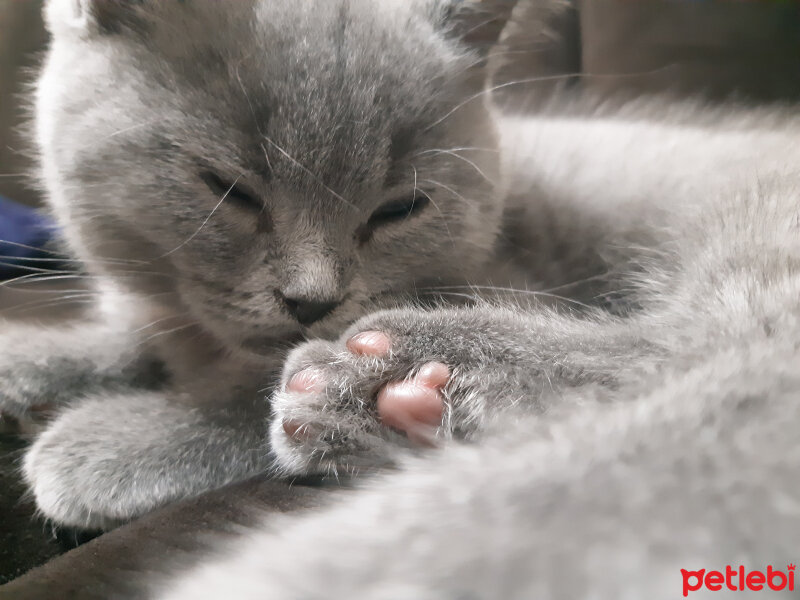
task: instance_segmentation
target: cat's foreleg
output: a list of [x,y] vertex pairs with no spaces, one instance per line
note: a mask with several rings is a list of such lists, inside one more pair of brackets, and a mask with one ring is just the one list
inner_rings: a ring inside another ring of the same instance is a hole
[[140,392],[121,395],[94,395],[67,409],[40,435],[25,456],[23,472],[41,513],[58,524],[86,528],[110,528],[174,500],[185,498],[251,475],[268,467],[266,443],[266,405],[263,400],[205,410],[198,409],[182,398],[157,392]]
[[565,389],[584,387],[599,391],[619,386],[627,368],[633,369],[658,351],[644,343],[635,323],[597,314],[580,318],[565,316],[552,311],[487,307],[430,310],[406,309],[378,312],[357,322],[338,342],[311,342],[292,352],[285,366],[282,388],[274,395],[271,440],[279,465],[289,472],[357,470],[388,459],[397,443],[422,442],[451,437],[470,439],[491,426],[499,417],[511,410],[542,413],[559,404]]
[[83,323],[74,326],[46,327],[13,323],[0,323],[0,414],[23,418],[31,409],[45,405],[57,406],[67,404],[102,387],[125,384],[148,386],[148,380],[156,376],[151,367],[153,361],[137,355],[130,335],[102,323]]

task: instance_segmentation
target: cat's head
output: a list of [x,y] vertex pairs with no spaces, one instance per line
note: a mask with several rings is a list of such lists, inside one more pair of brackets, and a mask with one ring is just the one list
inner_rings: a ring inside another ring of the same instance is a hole
[[[43,174],[54,207],[74,248],[92,267],[156,301],[173,302],[233,346],[258,349],[296,334],[327,335],[341,329],[382,297],[399,291],[467,279],[487,258],[499,227],[501,208],[495,188],[499,163],[494,130],[482,97],[484,54],[511,2],[464,2],[449,0],[50,0],[45,12],[54,39],[37,91],[37,134]],[[491,5],[498,13],[474,9]]]

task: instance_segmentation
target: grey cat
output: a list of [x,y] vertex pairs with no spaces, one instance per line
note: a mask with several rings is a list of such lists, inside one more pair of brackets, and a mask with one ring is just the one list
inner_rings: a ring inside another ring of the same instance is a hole
[[[265,597],[330,598],[673,598],[684,590],[681,571],[794,562],[800,487],[795,483],[800,313],[798,180],[800,120],[790,111],[717,109],[647,100],[612,108],[583,99],[557,101],[536,116],[509,118],[492,111],[483,88],[490,66],[484,52],[511,11],[511,2],[480,3],[491,15],[455,1],[279,0],[230,3],[51,1],[46,12],[54,40],[37,91],[37,132],[44,181],[71,245],[100,284],[106,321],[71,332],[9,332],[2,361],[2,411],[21,414],[45,399],[65,406],[25,456],[25,473],[43,514],[61,523],[108,527],[163,504],[271,467],[284,474],[360,472],[390,462],[400,466],[318,513],[271,522],[164,593],[170,598]],[[530,23],[562,4],[522,2],[512,17]],[[427,293],[467,301],[470,306],[426,306]],[[546,291],[498,299],[506,288]],[[417,458],[402,448],[442,446]],[[570,297],[562,304],[547,302],[553,292]]]
[[286,350],[305,338],[334,339],[360,316],[427,287],[479,282],[495,241],[502,211],[489,180],[499,179],[493,129],[483,102],[473,102],[437,124],[433,122],[483,87],[485,55],[465,53],[457,39],[486,30],[486,11],[461,11],[449,2],[237,2],[234,6],[210,1],[133,3],[52,1],[46,4],[46,20],[53,39],[36,88],[35,137],[41,160],[41,178],[70,248],[85,265],[98,293],[98,321],[67,331],[6,326],[2,342],[0,410],[17,416],[42,403],[61,405],[58,416],[36,440],[24,460],[24,473],[43,515],[59,523],[83,527],[110,527],[165,503],[272,468],[288,470],[268,445],[269,391],[277,385]]

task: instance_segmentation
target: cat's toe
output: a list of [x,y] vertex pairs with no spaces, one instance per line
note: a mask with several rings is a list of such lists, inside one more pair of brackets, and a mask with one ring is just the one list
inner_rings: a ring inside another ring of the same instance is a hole
[[366,331],[355,334],[346,341],[346,348],[355,355],[366,356],[385,357],[389,355],[391,348],[391,339],[387,334],[380,331]]
[[23,471],[25,479],[35,499],[37,507],[41,515],[59,525],[83,529],[111,529],[123,521],[109,518],[91,508],[91,486],[86,485],[76,476],[72,467],[72,460],[78,455],[73,452],[66,452],[57,444],[50,443],[48,432],[44,434],[28,451],[23,462]]
[[313,436],[319,435],[319,428],[299,414],[297,409],[313,409],[314,395],[324,394],[327,384],[327,376],[323,370],[312,367],[308,367],[293,375],[285,386],[285,391],[291,403],[290,407],[283,406],[280,411],[280,424],[285,435],[295,442],[306,443],[310,441]]
[[276,470],[284,475],[329,474],[343,474],[380,466],[387,462],[387,444],[380,425],[370,410],[361,410],[354,408],[335,391],[329,394],[287,387],[273,394],[273,419],[270,432],[271,449],[274,457]]
[[358,470],[385,463],[386,438],[397,436],[395,432],[386,432],[377,415],[376,396],[382,384],[381,377],[384,367],[380,359],[369,351],[354,352],[343,344],[317,341],[302,345],[291,353],[285,365],[282,384],[272,397],[273,419],[270,432],[270,443],[278,471],[285,474],[336,473]]
[[323,370],[312,367],[308,367],[291,376],[286,385],[286,390],[295,393],[300,393],[315,392],[319,393],[324,391],[326,387],[327,376]]
[[270,435],[271,446],[278,470],[285,474],[304,474],[360,470],[391,461],[390,457],[398,447],[434,446],[446,411],[444,390],[451,378],[450,369],[442,362],[422,361],[414,354],[395,353],[393,349],[395,335],[368,329],[344,338],[337,343],[316,341],[303,345],[291,353],[285,366],[282,384],[272,397],[273,420]]
[[432,362],[424,365],[412,378],[388,383],[379,392],[377,398],[378,414],[383,425],[394,428],[406,434],[411,442],[426,446],[435,445],[436,434],[443,421],[446,403],[441,389],[449,382],[450,370],[445,364]]

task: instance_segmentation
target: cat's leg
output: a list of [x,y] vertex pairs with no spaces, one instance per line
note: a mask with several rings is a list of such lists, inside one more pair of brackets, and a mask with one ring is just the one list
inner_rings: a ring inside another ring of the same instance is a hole
[[200,411],[182,399],[155,392],[140,392],[123,395],[96,395],[66,409],[36,440],[24,458],[24,476],[43,515],[58,524],[86,528],[110,528],[174,500],[191,496],[264,470],[268,464],[266,445],[266,404],[262,401]]
[[0,414],[15,417],[23,417],[33,408],[45,405],[63,405],[108,385],[131,384],[148,386],[148,377],[156,377],[156,370],[151,369],[153,361],[136,355],[131,351],[134,345],[129,334],[102,323],[83,323],[74,326],[46,327],[13,323],[0,323]]
[[641,341],[635,322],[598,315],[582,318],[562,316],[551,310],[527,311],[489,307],[424,311],[411,309],[380,312],[359,321],[337,342],[314,341],[292,352],[284,369],[283,384],[273,398],[274,421],[271,426],[271,441],[278,465],[288,472],[357,470],[390,459],[395,444],[432,442],[435,438],[471,438],[509,410],[547,411],[566,388],[589,387],[599,390],[618,385],[627,368],[634,368],[658,352]]
[[[691,361],[668,366],[643,390],[618,389],[609,405],[592,404],[546,419],[508,419],[502,431],[475,445],[454,445],[424,460],[405,461],[404,468],[363,484],[363,491],[342,498],[329,508],[278,521],[273,515],[218,563],[217,555],[196,571],[181,572],[181,593],[163,596],[172,600],[195,600],[223,598],[414,598],[527,598],[569,600],[584,598],[661,600],[681,598],[681,570],[728,564],[784,565],[794,555],[800,530],[796,501],[800,497],[797,394],[800,385],[795,328],[780,340],[762,338],[693,354]],[[567,390],[566,396],[582,395],[583,390]]]

